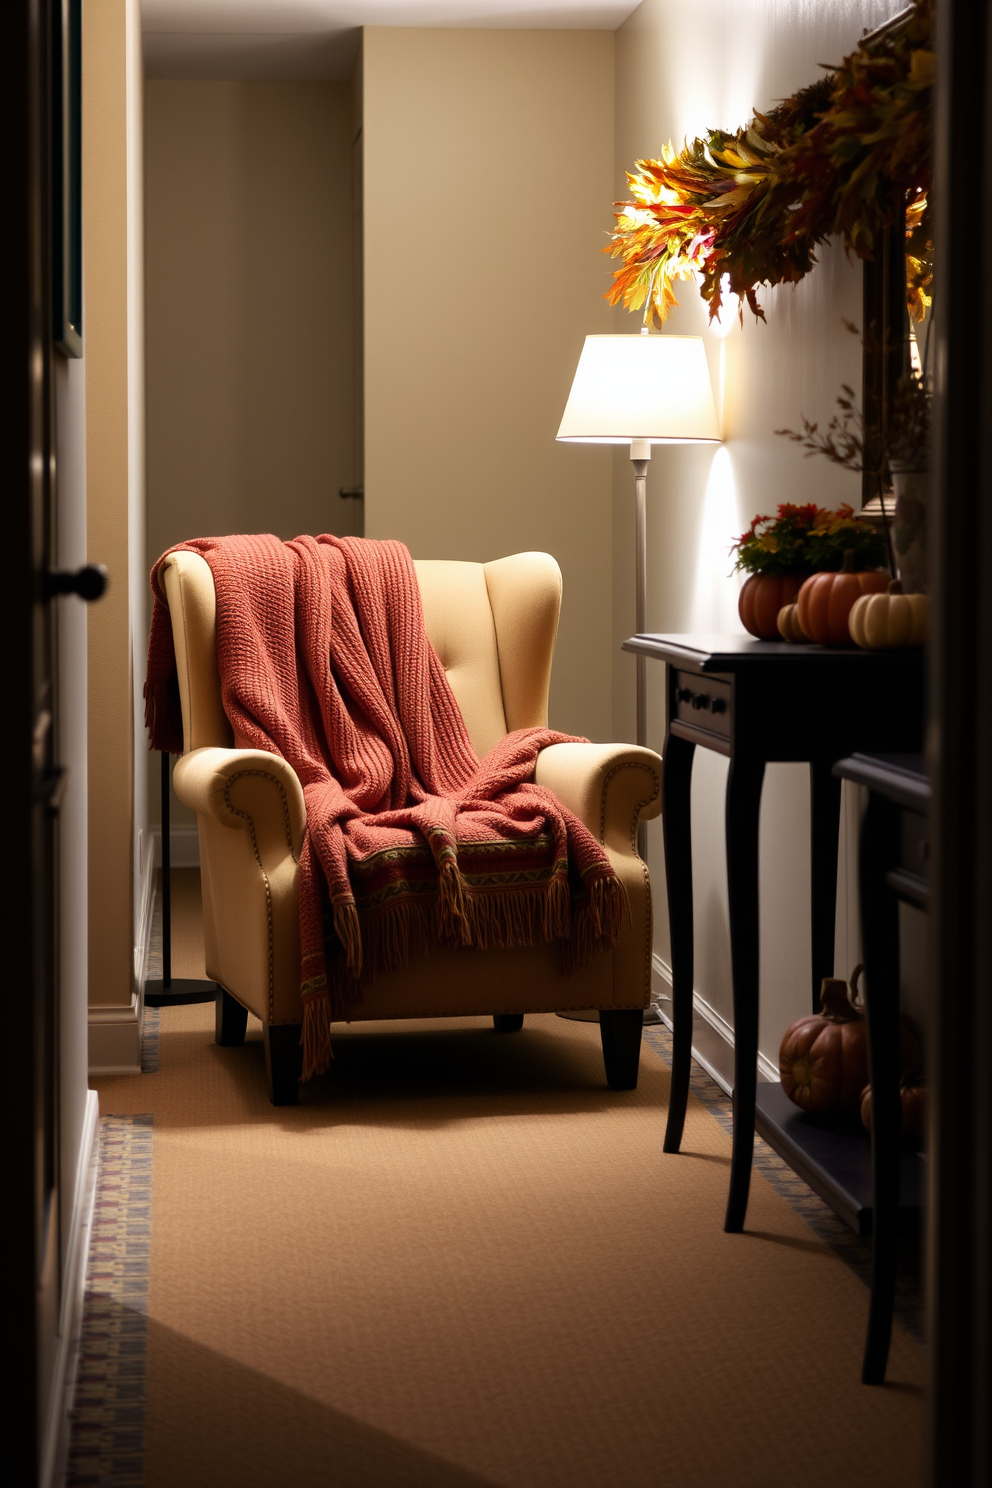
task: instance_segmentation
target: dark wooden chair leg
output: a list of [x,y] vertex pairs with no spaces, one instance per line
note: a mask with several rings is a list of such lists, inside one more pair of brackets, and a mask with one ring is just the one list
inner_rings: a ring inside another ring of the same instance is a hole
[[496,1031],[507,1033],[520,1031],[523,1025],[524,1013],[509,1013],[507,1014],[493,1014],[493,1023]]
[[247,1010],[223,988],[218,987],[215,1005],[215,1041],[220,1046],[239,1046],[245,1041],[248,1014]]
[[275,1106],[288,1106],[297,1104],[302,1068],[302,1047],[301,1043],[302,1025],[297,1024],[281,1025],[265,1024],[264,1029],[264,1041],[267,1083],[269,1100]]
[[642,1009],[602,1009],[599,1014],[601,1038],[607,1081],[612,1090],[631,1090],[637,1087],[643,1015]]

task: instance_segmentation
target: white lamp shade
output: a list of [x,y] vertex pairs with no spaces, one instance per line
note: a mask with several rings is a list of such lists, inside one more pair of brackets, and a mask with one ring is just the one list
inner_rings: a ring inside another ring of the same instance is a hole
[[652,443],[720,441],[720,434],[702,339],[698,337],[626,334],[586,336],[557,437],[561,441],[619,444],[642,440]]

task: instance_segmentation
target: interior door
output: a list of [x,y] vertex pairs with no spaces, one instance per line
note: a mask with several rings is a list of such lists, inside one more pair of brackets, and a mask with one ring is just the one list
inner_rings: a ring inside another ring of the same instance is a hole
[[17,1364],[6,1377],[5,1467],[17,1462],[11,1482],[38,1482],[50,1396],[62,1383],[53,1379],[62,1281],[59,1188],[58,813],[66,778],[57,761],[57,663],[54,607],[58,593],[75,592],[94,598],[104,585],[101,573],[53,574],[56,479],[53,367],[55,339],[65,348],[64,315],[56,332],[53,317],[53,274],[63,267],[53,249],[52,159],[60,156],[53,126],[53,65],[60,59],[55,40],[72,0],[6,0],[0,8],[0,195],[4,224],[0,239],[0,385],[0,480],[4,517],[4,700],[0,747],[5,891],[0,896],[0,944],[3,948],[8,1142],[6,1152],[9,1276],[5,1312],[5,1354]]
[[13,1443],[24,1470],[19,1481],[36,1481],[59,1298],[57,1175],[58,1171],[57,1044],[55,969],[54,831],[46,797],[53,771],[54,701],[51,617],[42,582],[51,537],[52,475],[48,270],[46,14],[41,0],[11,0],[0,8],[0,94],[5,148],[0,153],[0,191],[6,224],[0,240],[4,305],[0,346],[4,398],[0,400],[0,488],[4,493],[6,567],[5,725],[0,731],[0,772],[4,794],[6,885],[0,900],[9,995],[6,1008],[12,1134],[9,1186],[14,1254],[9,1294],[10,1355],[20,1362],[9,1385]]

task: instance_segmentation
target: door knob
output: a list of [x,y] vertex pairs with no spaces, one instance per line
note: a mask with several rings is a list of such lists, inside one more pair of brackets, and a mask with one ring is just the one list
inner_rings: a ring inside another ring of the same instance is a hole
[[43,591],[46,599],[61,595],[74,594],[87,602],[92,602],[102,597],[107,587],[108,577],[106,568],[99,564],[89,564],[75,571],[48,571],[43,578]]

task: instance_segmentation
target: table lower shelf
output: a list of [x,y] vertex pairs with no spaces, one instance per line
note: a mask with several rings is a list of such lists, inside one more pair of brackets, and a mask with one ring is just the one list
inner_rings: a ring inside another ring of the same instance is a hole
[[[870,1136],[855,1130],[837,1130],[816,1122],[791,1103],[778,1083],[758,1083],[755,1125],[758,1134],[859,1236],[871,1235],[873,1205]],[[920,1223],[926,1195],[926,1161],[918,1152],[901,1152],[900,1199],[900,1224],[912,1229]]]

